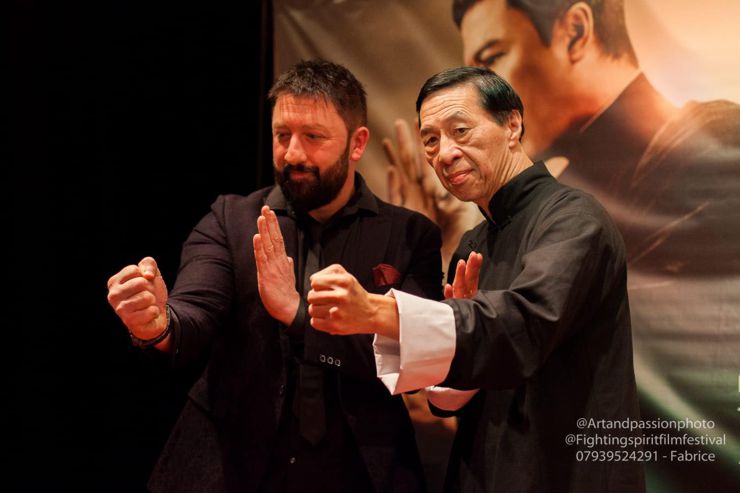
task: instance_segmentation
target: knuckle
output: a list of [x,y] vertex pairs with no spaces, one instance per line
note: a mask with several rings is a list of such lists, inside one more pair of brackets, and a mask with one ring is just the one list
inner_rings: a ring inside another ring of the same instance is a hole
[[131,311],[131,299],[121,301],[118,305],[118,309],[122,312],[120,313],[127,313],[133,311],[132,309]]
[[337,284],[342,287],[346,288],[351,285],[352,279],[350,275],[348,274],[342,274],[338,279]]

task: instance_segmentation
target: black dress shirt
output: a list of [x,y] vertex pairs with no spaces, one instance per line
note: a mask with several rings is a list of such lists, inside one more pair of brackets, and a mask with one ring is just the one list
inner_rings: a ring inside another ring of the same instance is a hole
[[[291,352],[289,359],[287,392],[273,458],[263,487],[265,492],[283,493],[288,492],[303,493],[308,491],[327,492],[372,492],[371,482],[346,419],[341,409],[338,372],[343,361],[352,361],[351,351],[333,351],[327,356],[327,345],[322,345],[323,336],[310,326],[305,298],[310,288],[309,276],[329,265],[325,259],[340,259],[345,254],[353,228],[358,228],[357,214],[378,214],[377,204],[363,180],[359,178],[354,194],[348,203],[323,225],[307,214],[296,212],[277,186],[267,198],[266,203],[278,214],[286,214],[295,218],[297,226],[297,251],[301,253],[296,260],[296,287],[301,297],[296,319],[285,329],[289,336]],[[308,416],[300,414],[307,406],[321,406],[326,429],[323,438],[316,444],[309,443],[301,434],[302,421]],[[320,379],[312,383],[321,389],[322,402],[317,403],[301,397],[300,378]],[[305,352],[307,347],[319,358],[337,365],[336,369],[325,365],[319,366],[315,358],[305,358]]]

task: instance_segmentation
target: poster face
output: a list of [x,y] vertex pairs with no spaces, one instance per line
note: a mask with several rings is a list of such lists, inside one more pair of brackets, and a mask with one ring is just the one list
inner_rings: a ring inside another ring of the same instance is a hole
[[[387,199],[387,160],[380,141],[393,136],[395,119],[415,120],[414,104],[419,87],[431,74],[463,63],[487,67],[509,80],[522,98],[525,110],[525,150],[534,159],[546,159],[561,182],[591,193],[603,204],[623,234],[629,261],[628,281],[633,332],[634,365],[644,419],[653,421],[675,441],[656,446],[662,460],[648,461],[648,492],[701,491],[709,477],[717,483],[714,492],[734,483],[740,462],[740,222],[740,113],[740,69],[736,53],[740,37],[734,21],[740,17],[740,3],[733,1],[626,0],[623,12],[607,10],[618,2],[605,2],[607,11],[596,11],[596,7],[558,8],[555,2],[510,2],[541,4],[539,15],[510,5],[504,0],[481,0],[463,11],[459,28],[453,20],[451,0],[283,0],[275,2],[275,67],[278,73],[300,59],[322,57],[345,65],[366,85],[372,143],[358,168],[378,195]],[[696,453],[696,460],[671,460],[677,451]],[[645,431],[645,435],[660,435],[655,429]]]

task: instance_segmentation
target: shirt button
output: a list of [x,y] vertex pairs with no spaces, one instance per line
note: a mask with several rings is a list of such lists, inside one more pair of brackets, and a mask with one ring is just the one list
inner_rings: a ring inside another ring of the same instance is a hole
[[295,464],[296,460],[296,458],[294,457],[290,457],[289,462],[291,464]]

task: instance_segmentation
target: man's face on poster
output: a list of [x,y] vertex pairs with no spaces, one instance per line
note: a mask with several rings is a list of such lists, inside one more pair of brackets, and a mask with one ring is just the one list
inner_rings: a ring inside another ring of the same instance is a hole
[[526,152],[533,157],[547,149],[567,127],[562,109],[573,103],[567,97],[567,49],[561,49],[559,40],[554,37],[551,46],[545,46],[528,16],[522,11],[508,6],[506,0],[482,0],[472,5],[462,18],[461,29],[465,64],[486,68],[495,72],[511,83],[523,101],[527,131],[523,141]]

